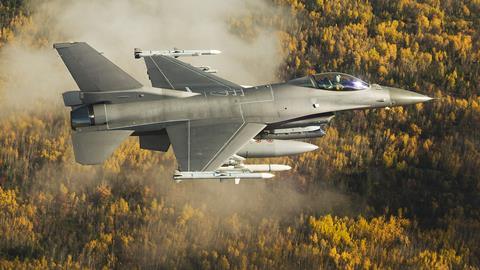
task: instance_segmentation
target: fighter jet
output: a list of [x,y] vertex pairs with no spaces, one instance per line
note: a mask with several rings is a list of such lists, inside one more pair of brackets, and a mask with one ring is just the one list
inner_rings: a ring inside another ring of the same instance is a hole
[[213,50],[192,50],[152,51],[134,50],[135,59],[144,59],[152,87],[143,85],[110,61],[86,43],[75,42],[54,44],[54,46],[80,89],[63,93],[64,104],[71,109],[72,142],[76,161],[81,164],[102,164],[128,136],[138,136],[141,149],[166,152],[171,144],[177,160],[178,170],[174,172],[174,179],[180,181],[201,179],[234,180],[236,184],[242,179],[262,179],[274,177],[271,172],[289,170],[290,166],[278,164],[254,165],[245,163],[245,158],[273,157],[299,154],[317,149],[317,145],[295,140],[325,136],[325,127],[338,112],[353,110],[400,106],[429,101],[430,97],[410,91],[368,83],[351,75],[335,72],[324,73],[298,78],[281,83],[245,87],[213,75],[210,67],[196,67],[177,59],[186,56],[217,55],[220,51]]

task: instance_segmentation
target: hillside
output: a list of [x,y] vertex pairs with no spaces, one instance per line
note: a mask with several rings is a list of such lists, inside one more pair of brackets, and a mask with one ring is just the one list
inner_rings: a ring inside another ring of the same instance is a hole
[[[287,55],[277,72],[279,81],[308,74],[333,70],[354,74],[368,81],[417,91],[437,98],[433,103],[398,108],[341,113],[336,116],[324,137],[311,141],[319,146],[318,150],[301,156],[281,159],[294,167],[293,173],[279,175],[272,181],[234,185],[213,183],[175,184],[171,179],[175,164],[173,152],[162,154],[139,150],[137,141],[132,138],[122,146],[104,166],[80,166],[73,161],[68,110],[40,104],[32,111],[5,111],[0,122],[0,268],[71,268],[250,269],[372,268],[475,269],[480,268],[480,151],[480,30],[480,2],[476,0],[442,1],[402,1],[269,0],[269,4],[282,11],[270,14],[256,10],[227,19],[230,32],[248,43],[258,39],[264,28],[274,29],[280,41],[279,55]],[[48,38],[30,18],[31,13],[22,1],[2,1],[0,5],[0,46],[24,41],[25,31],[32,46],[42,47],[49,43]],[[4,74],[0,74],[0,94],[16,89],[6,89]]]

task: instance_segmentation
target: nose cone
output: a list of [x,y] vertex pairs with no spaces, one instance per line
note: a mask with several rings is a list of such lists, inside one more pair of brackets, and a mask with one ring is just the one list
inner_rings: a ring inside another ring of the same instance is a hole
[[397,88],[387,87],[383,87],[386,88],[389,92],[392,105],[393,106],[406,105],[419,103],[426,102],[432,100],[430,97],[410,91],[405,90]]

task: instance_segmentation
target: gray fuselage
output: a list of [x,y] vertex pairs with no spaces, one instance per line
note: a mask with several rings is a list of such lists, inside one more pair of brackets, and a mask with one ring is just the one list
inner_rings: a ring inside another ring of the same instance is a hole
[[395,105],[391,102],[389,91],[384,89],[380,86],[374,85],[364,90],[348,91],[325,90],[296,86],[284,83],[282,84],[266,85],[236,90],[216,91],[185,98],[171,98],[149,101],[112,104],[100,104],[94,106],[95,115],[96,119],[104,122],[103,129],[119,129],[134,130],[140,132],[146,132],[158,129],[180,121],[209,119],[223,122],[237,118],[239,114],[246,123],[263,123],[268,125],[283,122],[293,121],[298,118],[313,117],[320,114],[331,112],[357,109],[383,107]]

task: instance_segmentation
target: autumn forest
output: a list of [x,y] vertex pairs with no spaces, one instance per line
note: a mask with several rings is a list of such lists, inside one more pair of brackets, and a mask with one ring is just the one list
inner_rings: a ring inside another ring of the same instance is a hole
[[[131,138],[102,166],[82,166],[75,164],[70,139],[69,111],[63,107],[53,108],[45,100],[34,105],[34,110],[3,110],[8,106],[5,94],[16,90],[7,88],[4,66],[0,66],[0,224],[0,269],[319,269],[480,269],[480,0],[474,0],[264,0],[275,12],[252,10],[224,19],[230,33],[247,43],[259,38],[261,29],[275,29],[274,34],[279,41],[279,55],[286,56],[276,71],[278,82],[318,72],[337,71],[353,74],[367,81],[412,90],[435,98],[434,102],[394,108],[338,113],[327,129],[327,136],[309,141],[319,146],[318,150],[302,155],[274,160],[293,166],[292,171],[265,182],[244,182],[237,186],[229,183],[174,183],[171,176],[176,164],[173,152],[157,153],[138,149],[138,140]],[[49,47],[54,41],[30,18],[36,14],[29,1],[1,0],[0,5],[0,53],[9,44],[24,43],[36,48]]]

